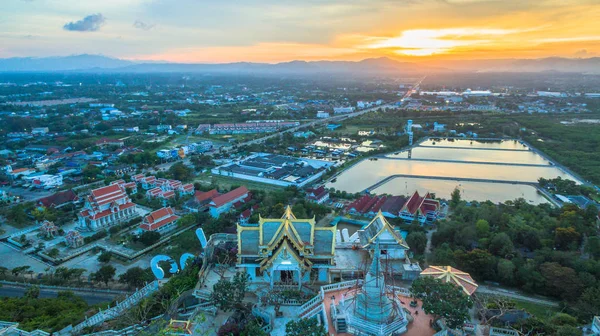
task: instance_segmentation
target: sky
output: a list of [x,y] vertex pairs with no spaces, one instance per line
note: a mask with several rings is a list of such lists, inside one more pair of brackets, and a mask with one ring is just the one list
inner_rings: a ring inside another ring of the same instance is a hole
[[600,56],[600,0],[294,0],[0,0],[0,58],[60,56],[84,54],[98,54],[132,60],[215,63],[246,61],[274,63],[295,60],[358,60],[374,57],[386,57],[409,61],[461,59],[536,58],[556,56],[584,58]]

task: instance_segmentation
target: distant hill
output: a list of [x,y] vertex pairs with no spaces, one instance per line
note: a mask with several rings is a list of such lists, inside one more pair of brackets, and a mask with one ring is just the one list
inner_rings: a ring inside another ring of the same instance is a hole
[[454,60],[424,62],[423,64],[434,67],[437,66],[443,66],[456,71],[481,72],[557,72],[583,73],[600,74],[600,57],[586,58],[571,58],[549,57],[551,58],[529,59],[502,59],[480,60]]
[[127,66],[133,64],[133,62],[99,55],[88,55],[85,54],[81,55],[58,57],[51,57],[35,58],[31,57],[13,58],[0,59],[0,72],[45,72],[82,70],[98,68],[99,69],[113,69]]
[[308,75],[331,74],[386,74],[390,73],[417,74],[443,72],[545,72],[549,71],[587,73],[600,74],[600,57],[581,59],[560,58],[524,59],[468,60],[444,60],[438,61],[404,62],[386,58],[371,58],[356,62],[350,61],[293,61],[274,64],[245,62],[216,64],[184,63],[152,62],[136,62],[96,55],[78,55],[76,56],[36,58],[14,58],[0,59],[0,72],[121,72],[140,73],[163,72],[191,72],[234,74],[252,73],[273,74],[304,74]]

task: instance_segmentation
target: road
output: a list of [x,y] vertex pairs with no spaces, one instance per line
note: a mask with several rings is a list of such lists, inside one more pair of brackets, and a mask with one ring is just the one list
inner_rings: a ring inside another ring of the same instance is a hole
[[389,176],[365,189],[371,191],[377,188],[393,179],[398,178],[418,178],[434,180],[460,181],[471,182],[478,182],[499,183],[510,184],[529,185],[534,187],[537,186],[537,182],[516,181],[506,180],[487,179],[455,177],[439,176],[412,175],[412,174],[395,174]]
[[517,300],[530,302],[542,305],[553,307],[557,307],[559,306],[558,302],[543,298],[539,298],[528,295],[522,294],[519,292],[511,290],[500,288],[496,288],[488,286],[483,285],[479,285],[477,289],[477,293],[502,296],[510,298]]
[[[395,103],[388,103],[390,104],[381,105],[366,109],[346,114],[337,115],[327,118],[315,120],[295,127],[282,130],[257,139],[251,140],[237,144],[233,146],[222,146],[217,150],[205,153],[207,155],[211,155],[222,153],[226,153],[231,151],[238,147],[262,143],[267,140],[281,135],[285,133],[292,133],[296,131],[321,124],[327,124],[342,121],[346,119],[352,118],[381,109],[391,108],[395,108]],[[148,172],[152,173],[163,170],[167,170],[174,164],[181,161],[174,161],[158,165],[153,168],[148,170]],[[420,85],[427,76],[423,76],[418,82],[414,84],[412,89],[408,90],[401,100],[402,101],[410,96],[417,91]],[[190,165],[190,161],[187,157],[184,161],[185,165]]]
[[[123,295],[107,293],[91,292],[79,291],[74,294],[84,299],[88,304],[93,305],[103,303],[107,303],[112,301],[116,298]],[[22,297],[28,289],[25,287],[12,286],[8,285],[3,285],[0,289],[0,297]],[[40,298],[56,298],[59,291],[50,289],[42,288],[40,291]]]
[[[315,120],[295,127],[286,129],[260,138],[237,144],[237,147],[262,143],[267,140],[278,136],[285,133],[292,133],[302,129],[322,124],[328,124],[334,122],[339,122],[347,119],[352,118],[381,109],[391,108],[395,108],[395,103],[388,103],[390,104],[381,105],[350,113],[337,115],[327,118]],[[417,91],[420,85],[426,77],[426,76],[420,78],[418,82],[414,84],[412,89],[407,91],[407,93],[402,97],[401,101],[410,97],[413,93]],[[220,152],[227,152],[233,149],[233,145],[228,147],[224,146],[220,148]]]

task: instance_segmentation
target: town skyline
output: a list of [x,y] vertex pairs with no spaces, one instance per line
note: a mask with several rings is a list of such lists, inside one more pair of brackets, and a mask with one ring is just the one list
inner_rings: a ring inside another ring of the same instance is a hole
[[188,63],[203,63],[254,62],[273,63],[297,60],[358,60],[381,57],[413,62],[464,59],[489,59],[512,58],[528,59],[552,57],[587,58],[600,55],[600,37],[594,24],[600,13],[600,5],[590,0],[521,2],[484,0],[404,1],[306,1],[300,3],[284,1],[264,1],[259,4],[251,1],[221,4],[187,0],[175,2],[164,0],[108,0],[101,3],[43,0],[8,0],[0,17],[0,58],[61,56],[79,54],[100,54],[128,60]]

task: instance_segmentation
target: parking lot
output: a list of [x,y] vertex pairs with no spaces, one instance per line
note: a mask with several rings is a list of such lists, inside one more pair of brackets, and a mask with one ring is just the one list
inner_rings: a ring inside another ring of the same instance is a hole
[[2,187],[0,189],[5,191],[11,195],[18,196],[25,201],[35,201],[41,198],[51,195],[57,191],[53,191],[55,190],[33,189],[31,190],[18,187]]

